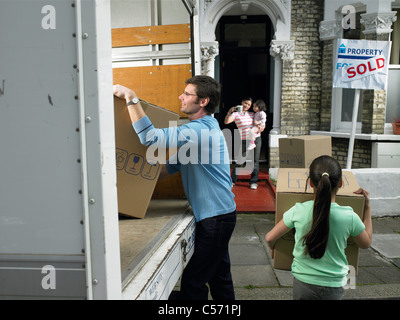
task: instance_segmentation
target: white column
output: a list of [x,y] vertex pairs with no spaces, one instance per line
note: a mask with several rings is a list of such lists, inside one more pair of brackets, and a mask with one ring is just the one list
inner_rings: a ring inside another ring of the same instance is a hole
[[273,127],[271,131],[270,130],[270,134],[280,134],[280,127],[281,107],[281,91],[282,85],[281,87],[282,75],[282,62],[279,56],[274,56],[274,78],[273,113]]
[[391,12],[375,13],[371,13],[361,14],[361,22],[365,29],[363,32],[366,35],[371,34],[375,34],[379,35],[384,34],[390,34],[393,30],[391,29],[392,23],[397,20],[396,13],[395,11]]
[[288,60],[294,58],[294,40],[286,41],[282,41],[272,40],[270,49],[270,53],[274,58],[274,87],[273,110],[273,127],[270,134],[280,134],[281,105],[282,79],[282,60]]
[[219,43],[216,41],[212,42],[202,42],[200,46],[201,52],[201,74],[203,75],[207,75],[214,78],[215,76],[215,58],[219,53]]

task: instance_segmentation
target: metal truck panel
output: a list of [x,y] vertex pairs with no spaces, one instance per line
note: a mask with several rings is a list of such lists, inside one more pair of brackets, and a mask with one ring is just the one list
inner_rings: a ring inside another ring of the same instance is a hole
[[[1,294],[22,297],[44,296],[73,298],[73,294],[67,289],[61,293],[63,280],[74,279],[79,282],[78,288],[85,288],[86,294],[76,292],[76,298],[101,299],[119,298],[121,294],[115,164],[115,145],[113,116],[110,17],[109,1],[92,0],[58,1],[7,1],[0,1],[0,81],[1,85],[0,98],[0,278],[2,285]],[[56,288],[43,286],[41,280],[49,274],[41,273],[43,267],[49,264],[54,267]],[[18,279],[24,279],[25,285],[16,285]]]
[[86,280],[85,259],[84,255],[76,256],[59,256],[53,255],[50,257],[46,255],[42,256],[38,255],[33,256],[13,255],[2,255],[0,263],[0,299],[86,299]]
[[79,191],[81,187],[80,147],[78,101],[75,97],[78,91],[76,64],[76,40],[71,36],[75,31],[75,13],[69,1],[56,3],[58,28],[51,30],[44,30],[41,25],[42,16],[41,9],[48,3],[44,1],[2,1],[0,5],[0,37],[1,41],[0,78],[4,83],[4,89],[0,98],[0,138],[1,154],[0,169],[1,175],[0,204],[1,229],[0,236],[0,254],[7,254],[80,254],[84,246],[81,221],[83,213]]

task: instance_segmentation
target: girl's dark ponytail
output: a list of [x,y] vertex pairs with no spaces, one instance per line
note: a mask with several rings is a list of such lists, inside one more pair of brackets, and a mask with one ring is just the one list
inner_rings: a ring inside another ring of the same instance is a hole
[[329,231],[329,219],[332,194],[336,192],[342,177],[342,173],[340,165],[336,160],[329,156],[322,156],[317,158],[311,163],[309,171],[309,178],[314,186],[315,196],[313,211],[312,225],[310,231],[303,237],[303,243],[305,246],[305,253],[311,255],[309,256],[315,259],[320,259],[324,255],[328,241]]

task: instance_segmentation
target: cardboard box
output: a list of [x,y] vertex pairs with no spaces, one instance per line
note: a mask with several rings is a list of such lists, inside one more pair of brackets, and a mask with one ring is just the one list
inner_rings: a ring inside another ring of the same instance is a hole
[[[148,147],[142,145],[132,126],[125,100],[115,98],[114,103],[116,150],[117,185],[118,199],[118,207],[119,213],[133,217],[139,218],[143,218],[145,215],[160,172],[161,165],[146,158],[146,152]],[[176,122],[180,116],[176,113],[146,102],[140,102],[146,114],[156,128],[167,128],[172,120]]]
[[322,155],[332,155],[332,146],[331,137],[315,135],[306,135],[300,136],[279,139],[279,168],[309,168],[312,160]]
[[[276,192],[276,208],[275,223],[277,223],[283,218],[283,214],[298,202],[305,202],[313,199],[313,189],[308,185],[305,193],[305,186],[308,176],[308,169],[286,168],[280,168],[278,174]],[[360,187],[351,171],[343,171],[343,186],[339,190],[336,197],[336,201],[339,205],[346,206],[351,206],[353,209],[362,219],[364,207],[364,196],[352,193]],[[294,238],[293,229],[276,242],[274,254],[274,268],[286,270],[290,270],[293,258]],[[353,265],[357,272],[358,265],[359,249],[350,236],[345,251],[349,265]]]

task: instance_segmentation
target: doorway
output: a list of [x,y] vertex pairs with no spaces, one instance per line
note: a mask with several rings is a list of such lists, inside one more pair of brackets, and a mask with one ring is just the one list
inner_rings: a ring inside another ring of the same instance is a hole
[[269,132],[272,128],[272,108],[269,107],[271,99],[270,95],[271,79],[271,58],[269,52],[269,48],[273,33],[273,29],[271,21],[267,15],[259,15],[253,16],[242,15],[240,16],[225,16],[220,19],[216,29],[216,38],[219,43],[219,59],[216,68],[222,85],[221,100],[218,117],[221,128],[228,128],[233,130],[237,127],[234,123],[227,125],[223,123],[228,110],[233,106],[240,104],[243,98],[248,97],[253,97],[253,102],[259,99],[264,100],[267,106],[267,124],[262,136],[261,160],[268,163],[269,155],[268,137]]

